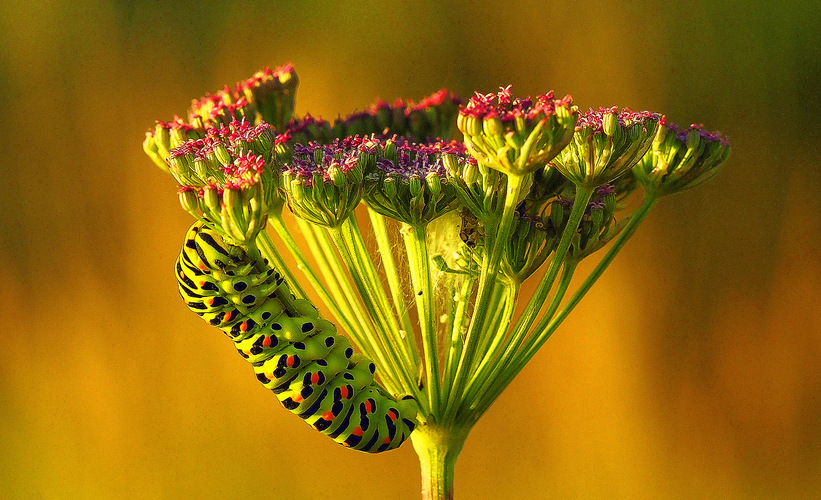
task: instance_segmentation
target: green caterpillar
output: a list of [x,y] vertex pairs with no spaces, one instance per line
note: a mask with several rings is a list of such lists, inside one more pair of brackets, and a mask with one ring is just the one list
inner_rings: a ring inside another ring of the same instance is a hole
[[216,232],[197,221],[189,230],[176,265],[180,293],[190,309],[231,338],[240,354],[251,363],[258,379],[265,387],[271,389],[285,408],[302,418],[311,426],[344,446],[367,452],[380,452],[396,448],[410,435],[416,425],[417,402],[410,396],[395,398],[374,381],[375,365],[365,355],[355,354],[348,340],[337,333],[334,325],[320,317],[315,307],[308,300],[294,299],[283,277],[265,261],[251,258],[243,248],[227,244]]

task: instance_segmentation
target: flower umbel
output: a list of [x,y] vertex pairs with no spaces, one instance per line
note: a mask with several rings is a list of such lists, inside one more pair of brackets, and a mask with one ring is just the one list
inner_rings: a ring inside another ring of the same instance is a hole
[[456,205],[456,195],[445,174],[444,156],[464,154],[464,150],[459,143],[443,143],[423,144],[409,143],[402,140],[391,139],[383,146],[381,157],[376,163],[376,168],[366,177],[366,192],[365,199],[369,206],[381,214],[410,225],[426,224],[448,211],[453,210]]
[[[452,498],[454,463],[470,430],[590,289],[661,197],[699,185],[714,176],[730,154],[729,142],[720,134],[695,125],[681,131],[658,113],[614,108],[592,109],[580,116],[569,95],[557,100],[552,91],[533,98],[514,98],[508,85],[495,94],[477,94],[464,106],[456,95],[443,89],[415,103],[409,100],[383,101],[332,123],[310,115],[292,117],[298,80],[292,65],[264,69],[247,80],[193,102],[188,118],[159,122],[146,135],[144,148],[149,158],[178,181],[180,204],[210,231],[216,231],[239,254],[254,256],[255,274],[277,276],[294,292],[281,293],[282,311],[251,311],[258,298],[236,289],[231,300],[248,300],[246,311],[253,321],[265,322],[294,304],[315,312],[307,297],[318,297],[356,348],[374,361],[362,366],[364,378],[378,383],[382,401],[405,401],[419,413],[408,418],[419,425],[410,437],[422,461],[425,498]],[[303,417],[322,406],[322,425],[338,425],[342,443],[374,436],[361,447],[375,452],[400,417],[390,411],[380,414],[379,432],[367,428],[374,404],[358,395],[357,377],[338,380],[331,364],[297,365],[303,349],[330,349],[336,341],[311,337],[312,323],[278,334],[275,322],[260,336],[250,336],[248,356],[270,360],[273,370],[296,374],[274,390],[289,391],[287,406],[306,408]],[[574,277],[580,261],[594,255],[601,257],[586,277]],[[221,316],[222,329],[243,331],[249,324]],[[347,364],[354,351],[348,348],[332,361]],[[631,195],[639,184],[645,189],[640,205]],[[465,137],[448,143],[454,125]],[[278,246],[286,247],[291,258],[282,258]]]
[[276,139],[271,128],[265,123],[258,126],[250,126],[245,122],[233,122],[230,126],[209,129],[205,137],[187,141],[168,152],[168,169],[180,185],[180,201],[183,207],[199,219],[207,219],[213,227],[225,237],[238,244],[253,242],[258,234],[264,227],[270,209],[283,205],[276,190],[278,178],[271,161],[273,149]]
[[718,132],[708,132],[703,125],[693,125],[681,131],[673,124],[661,123],[651,148],[632,170],[636,178],[646,190],[662,195],[670,194],[694,187],[708,180],[717,174],[720,168],[729,156],[731,147],[728,140]]
[[379,142],[366,140],[358,136],[344,140],[337,140],[327,145],[312,143],[305,145],[295,145],[290,159],[286,159],[283,168],[283,186],[288,206],[293,213],[311,223],[334,228],[345,222],[359,203],[362,197],[364,173],[375,160],[374,151]]
[[572,97],[568,95],[561,99],[555,99],[552,91],[534,98],[512,98],[511,85],[503,88],[496,94],[476,94],[459,112],[457,125],[465,137],[466,146],[479,162],[502,172],[521,176],[542,167],[569,143],[578,114],[577,108],[572,105]]
[[645,111],[637,112],[627,109],[620,111],[615,107],[588,111],[581,116],[576,127],[576,132],[570,144],[551,162],[551,166],[557,169],[577,186],[592,188],[611,182],[629,170],[639,161],[649,148],[662,118],[659,114]]

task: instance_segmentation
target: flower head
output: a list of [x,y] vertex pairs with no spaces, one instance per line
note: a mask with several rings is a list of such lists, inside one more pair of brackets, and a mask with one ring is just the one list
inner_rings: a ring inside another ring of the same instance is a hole
[[290,157],[284,156],[283,186],[288,206],[294,214],[310,222],[328,227],[337,227],[348,218],[361,200],[362,194],[364,172],[375,160],[375,150],[378,146],[378,141],[357,136],[335,141],[325,145],[313,142],[306,145],[294,144]]
[[[366,177],[366,202],[376,211],[387,216],[411,225],[426,224],[455,207],[456,197],[446,177],[445,156],[454,157],[465,153],[458,143],[437,142],[430,144],[417,144],[394,138],[387,141],[382,149],[382,154],[376,163],[376,168]],[[452,157],[450,161],[459,161]]]
[[155,127],[146,133],[146,137],[143,143],[143,148],[145,152],[154,162],[158,166],[163,170],[168,171],[167,159],[169,155],[169,150],[177,147],[187,141],[202,137],[202,133],[183,120],[178,115],[170,122],[157,121]]
[[511,175],[523,175],[531,173],[552,159],[571,139],[578,112],[569,95],[556,100],[553,91],[535,98],[514,98],[508,85],[495,94],[476,94],[459,112],[457,126],[464,135],[467,148],[478,160],[492,168]]
[[168,152],[168,169],[180,185],[180,201],[183,207],[197,217],[208,219],[213,227],[236,244],[252,241],[264,227],[269,210],[283,205],[277,193],[276,186],[278,176],[272,163],[272,149],[276,141],[270,126],[264,123],[257,126],[250,126],[246,122],[234,122],[228,126],[209,129],[204,137],[187,141]]
[[237,84],[236,93],[243,96],[258,115],[258,119],[270,123],[278,130],[284,130],[285,126],[292,119],[295,105],[295,94],[299,81],[292,64],[289,63],[271,70],[268,66],[256,73],[250,78]]
[[645,111],[637,112],[628,109],[620,110],[614,107],[588,111],[579,118],[572,141],[550,164],[576,185],[591,188],[610,182],[631,169],[641,158],[649,148],[661,120],[661,115]]
[[709,132],[701,125],[693,125],[681,131],[675,125],[663,123],[656,135],[651,148],[633,169],[633,174],[646,190],[662,195],[670,194],[696,186],[716,175],[724,161],[729,157],[731,147],[728,140],[718,132]]
[[426,142],[450,139],[459,108],[463,103],[462,98],[444,88],[426,97],[417,103],[408,103],[405,112],[408,123],[408,134],[415,142]]
[[335,137],[331,124],[320,117],[314,117],[308,113],[304,117],[292,120],[286,127],[285,131],[290,137],[289,141],[293,144],[306,144],[312,142],[323,144],[331,143]]
[[271,124],[276,130],[283,130],[292,117],[295,103],[295,96],[298,80],[292,65],[287,64],[272,70],[267,67],[256,73],[250,78],[236,84],[234,88],[226,86],[221,90],[213,94],[207,94],[202,98],[193,100],[188,113],[188,121],[194,128],[205,129],[227,125],[234,121],[247,121],[254,125],[264,122]]
[[381,99],[364,111],[358,111],[335,121],[333,125],[334,135],[338,138],[357,135],[372,135],[385,139],[396,136],[416,142],[435,142],[440,139],[449,137],[454,124],[457,110],[462,101],[459,97],[444,88],[424,98],[418,103],[397,98],[391,105]]

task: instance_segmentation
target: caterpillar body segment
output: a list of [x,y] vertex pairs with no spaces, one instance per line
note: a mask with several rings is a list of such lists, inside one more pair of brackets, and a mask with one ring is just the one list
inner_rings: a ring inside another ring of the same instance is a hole
[[274,393],[283,406],[319,431],[345,446],[367,452],[380,452],[396,448],[410,435],[416,425],[417,402],[410,396],[396,398],[374,381],[375,366],[366,356],[355,353],[348,340],[337,333],[335,325],[320,317],[315,307],[307,300],[293,298],[283,276],[263,262],[249,258],[243,248],[230,245],[201,222],[197,222],[189,230],[175,267],[181,296],[191,310],[232,339],[238,352],[251,364],[258,380]]

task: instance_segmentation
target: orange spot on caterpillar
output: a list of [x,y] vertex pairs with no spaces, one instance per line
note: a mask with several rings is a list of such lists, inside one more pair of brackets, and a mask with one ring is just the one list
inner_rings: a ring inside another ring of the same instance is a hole
[[357,436],[361,436],[363,435],[363,431],[361,427],[362,426],[358,426],[352,431],[352,435]]
[[311,383],[313,384],[317,384],[319,381],[319,374],[317,373],[313,373],[311,376]]
[[398,415],[394,409],[390,409],[387,415],[391,420],[392,421],[396,421],[398,417]]
[[322,415],[322,417],[324,420],[331,421],[334,419],[334,415],[330,410]]
[[271,345],[271,339],[269,336],[265,336],[263,340],[262,345],[265,347],[270,347]]
[[207,266],[201,261],[200,261],[197,266],[200,270],[205,271],[207,271]]
[[203,280],[198,282],[198,286],[201,288],[205,286],[206,282],[206,281]]
[[344,386],[340,388],[340,391],[341,397],[346,399],[349,397],[349,393],[348,388],[347,386]]
[[383,444],[390,444],[391,440],[391,438],[390,437],[386,437],[383,441]]
[[225,315],[223,321],[224,322],[226,322],[230,320],[232,316],[232,311],[227,311]]
[[213,305],[214,299],[213,297],[209,298],[208,298],[204,301],[208,306]]
[[366,413],[370,413],[373,412],[373,408],[370,400],[366,400],[364,404],[365,404],[365,407]]
[[300,393],[291,398],[292,400],[293,401],[297,403],[301,402],[303,399]]
[[247,331],[248,325],[247,326],[247,321],[243,321],[240,326],[240,329],[243,333]]
[[286,365],[289,367],[293,367],[294,363],[294,357],[291,355],[289,355],[286,360]]

